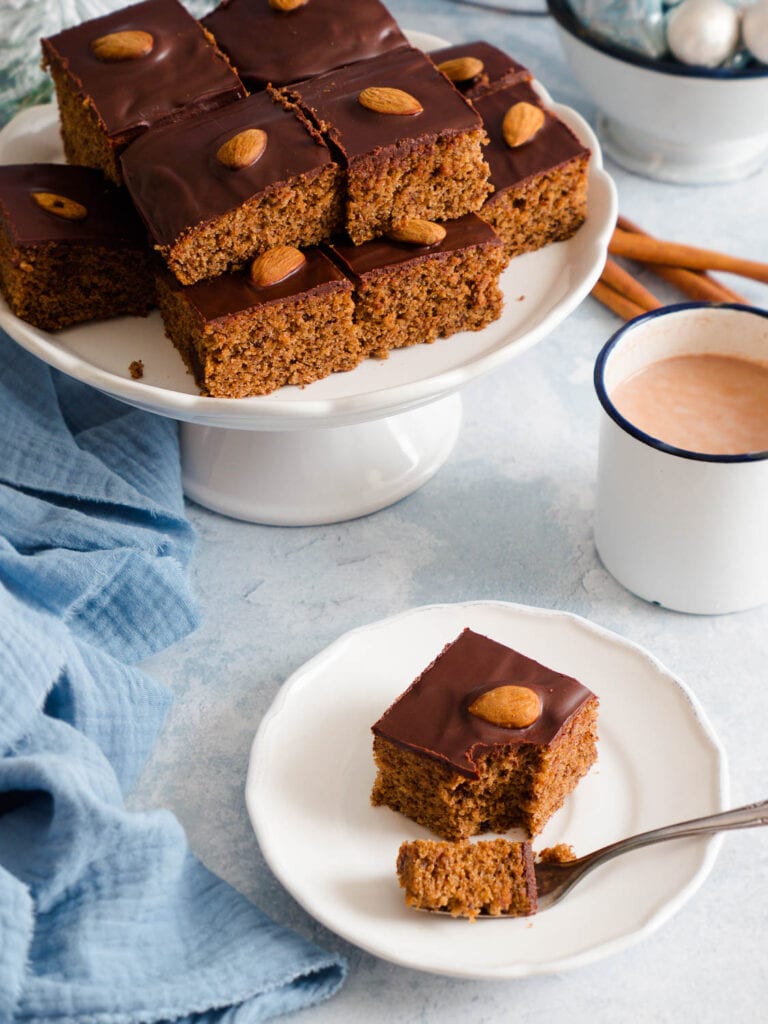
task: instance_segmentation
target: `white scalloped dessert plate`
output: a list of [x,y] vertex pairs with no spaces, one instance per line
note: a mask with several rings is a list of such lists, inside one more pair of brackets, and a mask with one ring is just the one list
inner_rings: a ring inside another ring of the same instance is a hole
[[[396,414],[451,394],[467,382],[541,341],[581,303],[601,273],[616,215],[615,185],[603,168],[599,144],[586,122],[570,108],[553,103],[543,87],[537,86],[545,100],[593,151],[589,177],[588,220],[572,239],[514,260],[501,279],[506,301],[502,318],[481,332],[464,332],[447,341],[396,351],[386,361],[368,360],[349,373],[337,374],[304,388],[285,387],[267,396],[243,399],[201,397],[174,347],[165,336],[159,314],[80,325],[55,334],[42,331],[14,317],[0,296],[0,324],[18,343],[56,368],[134,406],[194,424],[265,431],[319,425],[328,426],[362,422]],[[63,162],[56,106],[51,104],[22,111],[0,133],[0,163]],[[410,41],[424,49],[448,44],[424,33],[409,32]],[[144,364],[144,377],[138,381],[130,379],[129,364],[139,358]]]
[[724,809],[729,795],[724,751],[691,691],[642,648],[575,615],[494,601],[422,607],[347,633],[290,676],[262,723],[253,744],[246,788],[247,807],[264,856],[278,879],[311,915],[349,941],[391,962],[431,972],[462,977],[498,979],[553,972],[585,965],[633,945],[667,921],[697,891],[714,863],[721,837],[688,839],[638,851],[593,872],[563,903],[535,917],[470,923],[415,912],[406,908],[395,872],[396,853],[402,840],[429,837],[429,832],[387,808],[372,808],[369,797],[375,773],[371,752],[371,725],[443,647],[468,626],[582,681],[600,697],[599,760],[534,843],[534,849],[566,841],[582,854],[626,835]]

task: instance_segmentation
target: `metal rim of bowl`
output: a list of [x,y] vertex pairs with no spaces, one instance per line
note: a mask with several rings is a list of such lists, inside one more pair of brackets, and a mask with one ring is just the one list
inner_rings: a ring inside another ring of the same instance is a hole
[[713,79],[721,81],[742,81],[746,79],[768,78],[768,65],[759,65],[740,69],[728,68],[710,68],[686,65],[666,59],[655,59],[621,46],[594,34],[580,22],[567,0],[546,0],[549,12],[562,29],[588,46],[620,61],[638,66],[648,70],[691,78]]
[[608,361],[617,343],[631,330],[658,317],[694,309],[718,310],[722,309],[739,311],[768,318],[768,310],[744,304],[729,303],[686,302],[661,307],[643,314],[627,322],[610,337],[598,354],[594,368],[593,383],[598,398],[605,412],[621,429],[646,445],[671,455],[697,461],[724,463],[742,463],[768,460],[768,451],[733,454],[708,454],[680,448],[655,438],[628,421],[617,409],[608,394],[604,379]]

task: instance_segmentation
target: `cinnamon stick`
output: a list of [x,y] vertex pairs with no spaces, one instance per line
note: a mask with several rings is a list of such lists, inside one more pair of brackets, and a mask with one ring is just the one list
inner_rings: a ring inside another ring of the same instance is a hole
[[591,293],[598,301],[624,319],[629,320],[646,312],[642,307],[608,285],[603,280],[599,280],[594,286]]
[[[675,267],[658,264],[646,264],[651,272],[672,284],[689,297],[699,301],[726,302],[749,304],[745,298],[712,277],[704,271],[694,271],[679,267]],[[620,214],[616,224],[621,230],[645,236],[649,234]]]
[[659,299],[647,289],[628,272],[613,260],[608,257],[600,280],[624,296],[645,311],[658,308],[662,305]]
[[609,246],[609,253],[648,263],[677,266],[693,269],[721,270],[763,282],[768,284],[768,264],[732,256],[712,250],[656,239],[649,236],[630,233],[617,228],[614,233]]

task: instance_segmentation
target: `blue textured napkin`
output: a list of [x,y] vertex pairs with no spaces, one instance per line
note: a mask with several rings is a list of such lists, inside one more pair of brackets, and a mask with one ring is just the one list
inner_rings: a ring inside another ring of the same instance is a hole
[[309,1005],[332,994],[343,980],[343,963],[274,923],[195,860],[188,851],[182,829],[169,812],[127,812],[122,800],[156,739],[169,705],[169,692],[130,665],[178,640],[196,625],[184,573],[193,540],[180,493],[176,425],[114,401],[47,368],[0,333],[0,917],[0,1021],[70,1024],[140,1024],[171,1020],[248,1024]]

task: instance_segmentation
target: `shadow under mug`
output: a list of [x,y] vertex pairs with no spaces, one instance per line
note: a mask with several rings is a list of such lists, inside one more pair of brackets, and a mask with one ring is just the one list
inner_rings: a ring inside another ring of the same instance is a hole
[[651,437],[624,418],[612,403],[611,394],[619,383],[654,362],[677,356],[707,354],[730,356],[768,364],[768,311],[747,306],[686,303],[655,310],[631,321],[614,334],[601,351],[595,364],[594,383],[602,407],[594,530],[597,552],[606,569],[625,587],[643,599],[676,611],[701,614],[718,614],[748,609],[768,601],[768,451],[738,455],[711,455],[682,450]]

